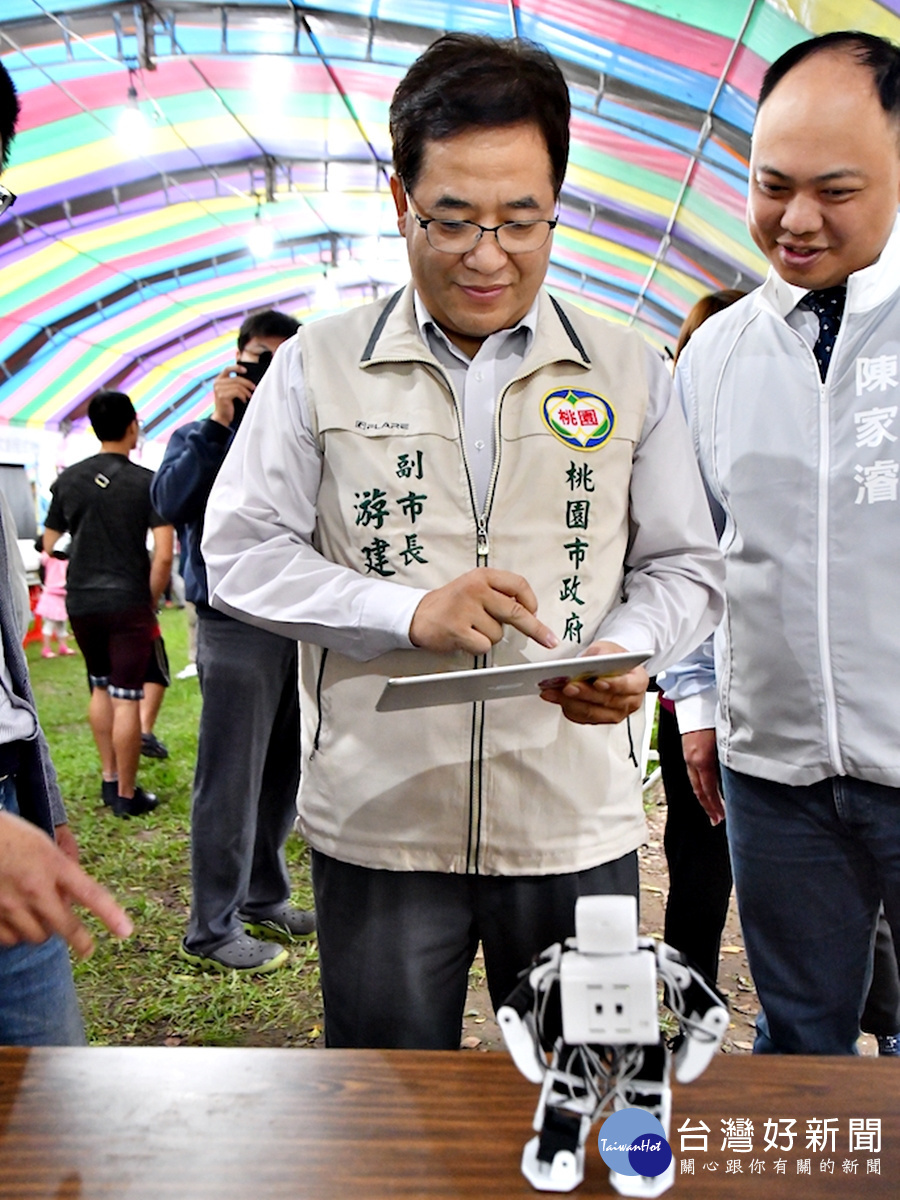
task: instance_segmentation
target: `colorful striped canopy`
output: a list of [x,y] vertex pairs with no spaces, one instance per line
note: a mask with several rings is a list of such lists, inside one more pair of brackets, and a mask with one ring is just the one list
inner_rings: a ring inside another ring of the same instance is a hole
[[[747,157],[756,96],[766,64],[803,37],[839,28],[859,28],[900,40],[900,0],[472,0],[337,0],[310,5],[283,0],[172,0],[116,4],[76,0],[1,0],[0,52],[22,98],[23,112],[4,183],[20,197],[0,226],[0,424],[69,429],[99,386],[116,386],[132,395],[149,436],[165,439],[175,426],[210,410],[210,380],[233,356],[236,329],[247,312],[273,305],[305,319],[391,291],[408,276],[387,184],[391,167],[386,113],[394,87],[410,62],[444,29],[530,37],[551,49],[567,77],[573,101],[573,146],[547,282],[590,312],[639,327],[656,347],[672,346],[683,314],[705,290],[757,284],[765,268],[744,227]],[[142,112],[145,127],[123,139],[118,124],[126,108]]]

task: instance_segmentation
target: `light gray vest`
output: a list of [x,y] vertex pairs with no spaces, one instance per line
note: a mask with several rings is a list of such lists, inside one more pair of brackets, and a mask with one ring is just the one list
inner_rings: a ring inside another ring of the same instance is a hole
[[725,518],[722,546],[727,568],[727,610],[716,636],[720,755],[733,770],[789,784],[806,785],[839,774],[900,787],[900,669],[900,624],[896,615],[900,576],[900,393],[900,303],[896,289],[900,241],[896,233],[877,265],[850,277],[847,306],[824,385],[810,348],[774,308],[772,281],[698,329],[679,368],[702,473]]
[[[417,331],[410,288],[389,301],[306,326],[298,334],[312,428],[324,455],[315,544],[329,560],[396,583],[433,590],[480,564],[524,574],[538,596],[540,617],[564,639],[552,653],[509,628],[491,661],[507,663],[567,657],[585,650],[608,609],[620,601],[627,538],[631,465],[648,402],[643,343],[639,336],[591,318],[542,294],[534,345],[496,405],[496,459],[484,513],[476,512],[461,432],[462,416],[451,386]],[[313,846],[344,861],[385,868],[511,874],[571,872],[614,859],[638,846],[644,835],[639,773],[629,743],[640,746],[640,727],[579,727],[536,698],[395,714],[374,712],[386,677],[474,666],[472,658],[400,650],[363,664],[306,644],[302,652],[304,759],[300,806],[302,831]]]

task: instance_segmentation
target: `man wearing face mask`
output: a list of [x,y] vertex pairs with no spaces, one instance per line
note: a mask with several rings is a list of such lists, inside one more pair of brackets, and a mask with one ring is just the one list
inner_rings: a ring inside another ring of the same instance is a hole
[[293,822],[300,769],[296,643],[218,613],[209,607],[205,566],[200,547],[207,499],[245,411],[273,352],[297,331],[298,322],[287,314],[269,310],[248,317],[239,329],[236,365],[224,368],[214,382],[214,408],[210,418],[181,427],[173,435],[152,486],[153,504],[181,529],[186,546],[185,597],[196,605],[198,617],[197,667],[203,702],[201,713],[191,821],[193,898],[189,928],[181,949],[182,956],[205,969],[268,973],[285,964],[288,952],[279,944],[313,932],[314,914],[292,907],[283,848]]

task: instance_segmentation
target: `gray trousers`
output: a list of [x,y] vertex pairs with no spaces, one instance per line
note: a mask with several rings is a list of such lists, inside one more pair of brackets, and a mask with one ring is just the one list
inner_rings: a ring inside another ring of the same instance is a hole
[[543,876],[489,876],[375,869],[351,865],[313,850],[312,857],[326,1040],[328,1047],[431,1049],[458,1049],[470,967],[480,941],[483,946],[488,987],[495,1010],[505,1001],[536,954],[574,934],[574,905],[579,894],[629,894],[638,897],[639,886],[637,852],[578,873]]
[[202,696],[197,762],[192,802],[191,835],[193,902],[185,945],[195,953],[211,951],[233,939],[243,928],[236,915],[237,910],[260,914],[290,897],[290,885],[282,849],[294,821],[300,773],[300,747],[297,643],[233,619],[215,617],[199,611],[197,667]]

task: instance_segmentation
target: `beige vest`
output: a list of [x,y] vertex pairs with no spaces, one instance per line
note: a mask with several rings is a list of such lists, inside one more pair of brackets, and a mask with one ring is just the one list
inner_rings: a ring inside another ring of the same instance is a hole
[[[586,649],[603,617],[621,598],[633,452],[643,426],[648,393],[641,338],[542,296],[532,350],[497,402],[495,462],[484,514],[477,513],[461,433],[462,415],[451,385],[418,333],[410,287],[390,300],[301,328],[299,340],[311,425],[324,455],[315,544],[326,557],[375,578],[428,590],[481,565],[524,574],[539,599],[539,615],[563,640],[550,652],[512,629],[493,651],[494,665],[569,657]],[[639,771],[631,750],[641,744],[640,719],[614,727],[577,726],[566,720],[557,706],[526,698],[381,714],[374,707],[387,677],[476,666],[472,658],[399,650],[363,664],[313,645],[301,646],[304,759],[300,799],[301,830],[314,847],[343,861],[391,869],[519,875],[571,872],[611,861],[636,848],[645,836]]]

